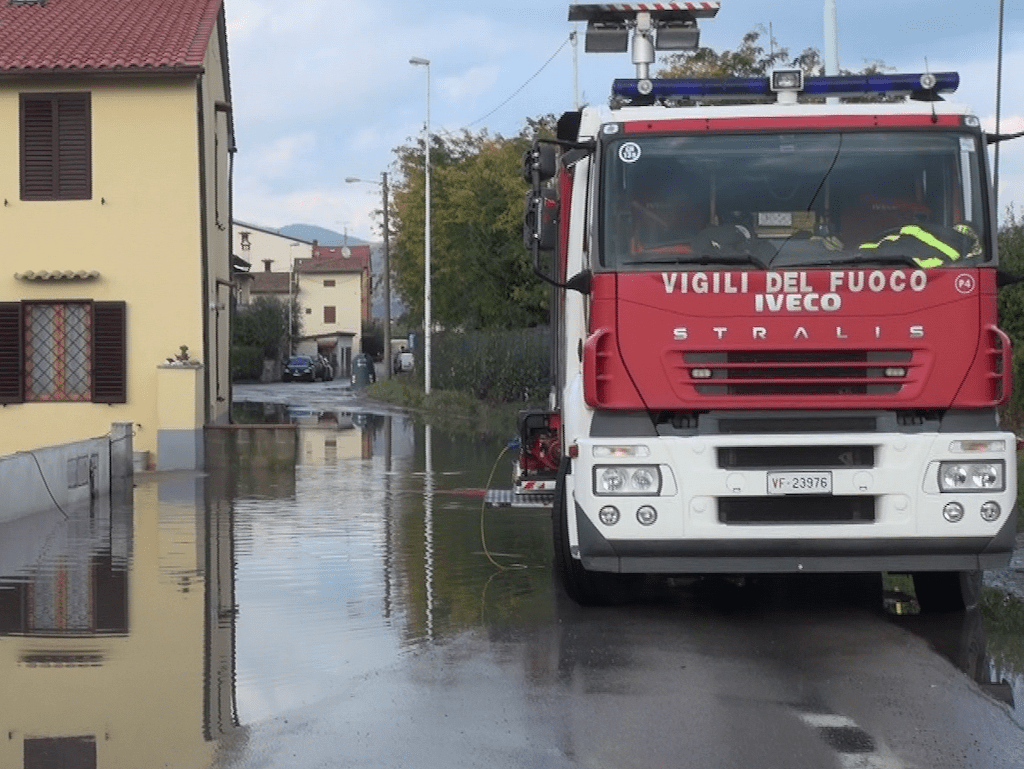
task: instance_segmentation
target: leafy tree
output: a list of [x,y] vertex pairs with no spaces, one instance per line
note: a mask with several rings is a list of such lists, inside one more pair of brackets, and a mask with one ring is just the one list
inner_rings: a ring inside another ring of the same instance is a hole
[[[713,49],[705,47],[669,55],[664,66],[656,75],[660,78],[698,77],[703,78],[752,77],[766,76],[776,66],[792,66],[787,48],[774,49],[774,38],[767,52],[760,41],[764,30],[762,26],[746,33],[741,44],[737,49],[718,52]],[[815,58],[806,60],[806,67],[820,67],[821,57],[814,50]],[[800,56],[807,57],[812,48]],[[805,73],[811,74],[806,68]]]
[[[811,46],[792,58],[787,47],[778,47],[775,38],[769,38],[769,46],[766,51],[761,39],[767,30],[760,26],[747,32],[738,48],[719,52],[705,47],[666,56],[664,65],[657,73],[658,78],[673,78],[694,77],[699,78],[766,77],[776,68],[799,68],[806,77],[824,75],[824,62],[821,53]],[[869,63],[859,71],[840,69],[840,75],[870,75],[882,73],[894,69],[880,60]],[[899,101],[903,97],[887,95],[868,96],[843,98],[843,102],[884,102]],[[823,99],[811,99],[808,101],[823,101]]]
[[[510,139],[483,131],[431,136],[431,300],[433,321],[445,327],[472,329],[526,327],[546,322],[548,292],[532,273],[532,256],[524,246],[521,233],[526,189],[521,176],[522,156],[537,132],[550,131],[554,118],[530,120],[520,134]],[[397,236],[392,254],[396,288],[415,317],[423,317],[424,255],[424,200],[423,143],[397,148],[398,177],[394,185],[393,205]]]
[[[240,307],[234,319],[232,333],[232,344],[239,346],[252,347],[260,350],[264,358],[273,359],[288,353],[288,323],[287,304],[274,297],[259,297],[246,307]],[[301,316],[299,315],[297,302],[292,301],[292,334],[293,340],[301,336]]]
[[[1024,425],[1024,282],[1001,288],[999,295],[999,313],[1000,325],[1010,337],[1013,345],[1014,392],[1004,411],[1010,428],[1018,431]],[[1008,211],[1007,221],[998,232],[998,244],[1001,269],[1014,274],[1024,274],[1024,220],[1018,217],[1012,206]]]

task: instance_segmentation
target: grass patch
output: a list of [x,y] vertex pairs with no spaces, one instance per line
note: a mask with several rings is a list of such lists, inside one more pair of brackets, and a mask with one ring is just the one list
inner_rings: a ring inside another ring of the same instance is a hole
[[1024,604],[1021,600],[998,589],[985,587],[978,603],[983,614],[987,633],[987,653],[995,664],[1005,672],[1024,673]]
[[407,409],[416,417],[449,435],[474,438],[511,437],[516,433],[518,411],[523,409],[540,407],[535,403],[491,403],[479,400],[470,393],[456,390],[434,390],[428,395],[424,395],[421,382],[409,375],[399,375],[386,379],[382,379],[366,388],[366,395],[372,399]]

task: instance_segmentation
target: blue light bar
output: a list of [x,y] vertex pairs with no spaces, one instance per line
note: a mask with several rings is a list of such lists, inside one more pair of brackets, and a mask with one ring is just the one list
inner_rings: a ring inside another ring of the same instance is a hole
[[[937,73],[857,75],[809,77],[805,78],[802,94],[813,96],[853,97],[880,94],[932,97],[939,93],[951,93],[959,87],[959,75],[954,72]],[[755,97],[769,97],[773,95],[769,77],[747,78],[706,78],[656,79],[645,81],[634,79],[615,79],[612,89],[613,95],[629,100],[652,100],[668,98],[701,99],[749,99]],[[922,78],[934,79],[934,84],[930,89],[922,86]]]

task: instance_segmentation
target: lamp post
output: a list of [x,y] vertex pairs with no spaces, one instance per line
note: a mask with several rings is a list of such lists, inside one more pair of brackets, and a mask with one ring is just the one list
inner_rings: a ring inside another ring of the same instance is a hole
[[297,242],[292,242],[289,247],[288,298],[287,312],[288,318],[288,358],[294,353],[293,344],[293,317],[294,313],[293,290],[293,285],[295,281],[295,263],[294,252],[290,249],[302,245]]
[[[385,379],[390,378],[392,373],[391,326],[390,266],[389,261],[389,205],[388,176],[387,172],[382,172],[380,185],[382,190],[383,204],[383,251],[384,333],[384,347]],[[344,182],[349,183],[358,182],[376,184],[378,183],[354,177],[347,177]]]
[[426,70],[426,97],[425,148],[425,209],[424,304],[424,386],[425,394],[429,394],[431,390],[431,225],[431,219],[430,126],[430,60],[413,56],[409,61],[413,66],[423,66]]

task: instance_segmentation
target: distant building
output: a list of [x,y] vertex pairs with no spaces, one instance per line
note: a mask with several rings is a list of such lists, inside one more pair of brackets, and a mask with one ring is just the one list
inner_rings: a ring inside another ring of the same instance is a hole
[[149,453],[158,469],[196,468],[203,464],[203,425],[230,420],[230,328],[231,264],[230,157],[235,148],[222,0],[169,0],[141,3],[124,0],[53,0],[0,4],[0,142],[7,150],[0,161],[4,275],[0,280],[0,403],[4,404],[0,454],[105,434],[113,421],[135,423],[134,447]]
[[321,354],[330,360],[337,377],[350,377],[352,356],[360,351],[363,322],[370,319],[370,251],[368,245],[330,247],[294,239],[272,230],[236,221],[234,227],[235,255],[251,264],[245,288],[239,290],[238,299],[244,305],[261,296],[271,296],[285,303],[294,296],[300,308],[301,334],[294,353]]

